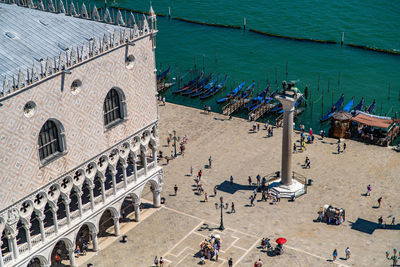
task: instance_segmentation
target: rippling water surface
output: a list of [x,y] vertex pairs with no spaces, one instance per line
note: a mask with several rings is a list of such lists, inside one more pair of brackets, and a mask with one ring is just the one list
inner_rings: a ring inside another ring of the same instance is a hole
[[[390,55],[333,45],[299,42],[258,35],[247,31],[201,26],[158,17],[159,33],[157,39],[157,67],[164,69],[168,64],[173,67],[172,77],[178,77],[182,71],[186,81],[192,75],[188,70],[193,68],[195,55],[198,68],[203,68],[203,57],[206,72],[229,74],[228,89],[242,80],[248,84],[253,80],[257,81],[259,92],[266,86],[267,80],[275,85],[276,75],[279,85],[282,80],[295,80],[302,91],[307,84],[311,91],[312,113],[310,106],[296,121],[317,129],[329,127],[319,123],[319,117],[326,112],[343,91],[345,95],[345,104],[354,95],[356,104],[364,96],[368,105],[375,99],[377,100],[376,114],[391,115],[393,111],[400,112],[400,56]],[[400,50],[400,2],[396,1],[379,2],[370,0],[362,1],[349,0],[327,1],[291,1],[287,0],[273,1],[204,0],[200,1],[175,1],[162,0],[151,2],[156,13],[167,14],[170,6],[172,16],[212,23],[228,24],[242,26],[244,17],[246,17],[247,27],[281,35],[340,41],[343,31],[345,34],[345,42],[382,48]],[[222,108],[215,103],[215,99],[227,93],[228,88],[213,99],[205,101],[170,94],[166,93],[167,100],[177,103],[201,108],[205,104],[212,105],[213,110],[218,111]],[[149,3],[145,1],[135,1],[121,0],[107,3],[110,5],[145,11],[149,10]],[[92,1],[98,7],[102,7],[102,1]],[[286,78],[286,62],[288,66],[288,74]],[[318,90],[318,78],[321,83]]]

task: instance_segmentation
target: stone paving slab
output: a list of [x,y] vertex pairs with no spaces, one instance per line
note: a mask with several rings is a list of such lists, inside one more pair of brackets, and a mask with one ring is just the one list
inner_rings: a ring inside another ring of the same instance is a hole
[[[99,251],[98,255],[89,261],[97,267],[105,267],[116,266],[120,267],[145,266],[150,266],[153,261],[155,256],[159,256],[163,255],[183,238],[193,229],[193,227],[199,224],[200,220],[164,209],[161,209],[146,219],[145,223],[141,223],[127,233],[128,239],[128,243],[122,243],[115,241],[113,245]],[[86,263],[81,266],[86,266]]]

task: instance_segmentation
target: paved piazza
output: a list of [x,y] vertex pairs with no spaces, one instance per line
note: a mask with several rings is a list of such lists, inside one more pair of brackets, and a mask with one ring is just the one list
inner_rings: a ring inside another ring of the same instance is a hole
[[[267,266],[389,266],[390,262],[385,257],[385,252],[400,247],[400,227],[397,223],[400,218],[400,193],[400,155],[389,148],[372,146],[346,140],[347,148],[341,155],[336,154],[336,140],[327,138],[323,141],[318,139],[303,152],[293,155],[293,170],[314,180],[314,184],[308,188],[308,193],[291,203],[284,199],[275,205],[257,200],[254,207],[249,207],[249,197],[252,192],[247,181],[249,174],[254,181],[257,174],[264,175],[280,170],[281,144],[281,129],[275,129],[273,137],[267,139],[265,129],[255,134],[250,131],[252,124],[236,117],[230,120],[219,114],[206,115],[199,110],[167,103],[166,107],[160,105],[160,149],[168,156],[174,148],[166,146],[167,134],[175,129],[180,137],[186,134],[189,139],[184,157],[180,156],[166,164],[165,159],[160,162],[165,172],[165,182],[162,194],[167,203],[159,209],[144,209],[141,222],[121,223],[121,232],[128,235],[128,243],[119,243],[120,237],[109,237],[98,240],[101,250],[98,254],[90,253],[76,262],[85,267],[88,262],[94,263],[96,267],[121,266],[152,266],[155,255],[162,256],[167,260],[165,266],[198,266],[199,260],[198,256],[200,242],[213,233],[221,233],[222,246],[219,262],[207,261],[206,266],[227,266],[227,259],[233,258],[234,266],[251,266],[260,257]],[[329,204],[346,209],[346,220],[340,227],[316,222],[318,209],[325,204]],[[259,248],[261,237],[268,237],[273,241],[280,236],[288,239],[284,255],[271,257]],[[224,224],[226,228],[222,233],[218,230],[220,212],[214,208],[221,195],[225,201],[235,203],[236,213],[230,214],[230,208],[224,211]],[[189,176],[191,165],[196,175],[200,168],[203,172],[202,184],[209,196],[209,202],[204,202],[204,196],[196,194],[193,177]],[[390,224],[394,215],[396,224],[385,229],[377,229],[377,218],[383,216],[384,221]],[[303,169],[302,165],[307,155],[311,161],[311,169]],[[334,248],[338,249],[339,256],[335,263],[330,261]],[[351,251],[351,259],[344,260],[344,251],[348,245]],[[371,197],[363,196],[369,183],[372,187]],[[217,184],[220,188],[217,197],[213,196],[212,188]],[[232,188],[227,182],[232,174],[235,184]],[[379,196],[383,197],[381,209],[376,207]],[[207,168],[210,154],[213,158],[212,168]],[[147,194],[143,202],[151,202],[152,194]],[[180,187],[175,197],[173,188],[176,183]],[[298,140],[298,132],[293,139]]]

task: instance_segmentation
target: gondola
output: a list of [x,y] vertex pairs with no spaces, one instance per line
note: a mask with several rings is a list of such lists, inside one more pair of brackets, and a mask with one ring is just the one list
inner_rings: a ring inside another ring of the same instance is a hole
[[375,108],[376,104],[376,100],[374,99],[372,104],[368,107],[367,112],[367,113],[371,114]]
[[194,93],[189,96],[191,97],[195,97],[200,96],[206,93],[216,85],[219,79],[219,75],[217,75],[217,77],[212,80],[201,89]]
[[161,81],[162,80],[168,75],[170,71],[170,67],[168,67],[168,69],[161,73],[157,75],[157,82]]
[[229,100],[237,95],[241,90],[245,84],[245,82],[242,82],[241,84],[225,96],[225,97],[218,100],[217,99],[217,103],[223,103]]
[[252,98],[249,102],[245,107],[245,109],[249,110],[252,107],[261,101],[267,96],[270,89],[270,88],[269,84],[266,89],[265,89],[259,94],[256,97]]
[[204,75],[202,74],[201,74],[194,79],[190,81],[184,86],[181,88],[177,90],[172,92],[174,94],[180,93],[193,88],[201,78]]
[[273,92],[270,95],[264,99],[259,103],[250,108],[250,111],[257,109],[259,106],[270,103],[273,99],[274,100],[275,95],[279,92],[279,88],[278,88]]
[[320,119],[320,122],[324,122],[330,119],[335,112],[341,107],[344,101],[344,94],[342,94],[340,98],[338,100],[332,107],[327,114]]
[[362,110],[363,107],[365,102],[364,98],[361,99],[361,100],[354,109],[353,111],[358,111]]
[[205,78],[197,83],[195,87],[191,90],[187,90],[183,92],[182,91],[182,95],[189,95],[195,93],[200,90],[211,80],[212,76],[212,73]]
[[350,111],[354,104],[354,96],[345,106],[342,110],[347,112],[351,112]]
[[213,88],[210,89],[209,92],[208,92],[200,97],[201,100],[205,99],[214,95],[218,93],[221,89],[225,87],[227,79],[227,75],[226,75],[223,81],[222,81]]

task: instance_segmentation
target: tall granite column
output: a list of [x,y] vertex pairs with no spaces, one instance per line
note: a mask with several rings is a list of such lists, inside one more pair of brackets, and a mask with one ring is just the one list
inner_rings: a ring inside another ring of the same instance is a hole
[[276,98],[282,103],[284,112],[283,117],[284,118],[283,123],[282,148],[282,152],[281,175],[281,184],[285,186],[290,186],[292,183],[292,144],[293,120],[294,104],[296,100],[293,98],[280,96]]

